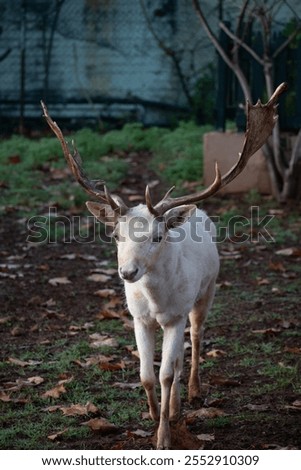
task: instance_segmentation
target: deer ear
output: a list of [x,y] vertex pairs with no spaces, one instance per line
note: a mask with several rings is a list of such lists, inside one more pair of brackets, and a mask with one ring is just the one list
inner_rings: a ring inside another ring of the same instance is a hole
[[188,218],[190,218],[193,213],[196,209],[196,205],[184,205],[171,209],[164,215],[165,222],[167,229],[175,228],[176,227],[181,225],[186,222]]
[[118,216],[118,214],[113,210],[109,204],[95,202],[93,201],[88,201],[87,200],[86,205],[89,211],[93,214],[96,219],[107,225],[112,227],[115,226]]

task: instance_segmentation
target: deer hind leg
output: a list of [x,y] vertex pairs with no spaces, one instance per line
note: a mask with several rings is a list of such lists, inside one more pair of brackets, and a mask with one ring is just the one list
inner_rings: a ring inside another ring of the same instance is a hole
[[157,449],[169,449],[171,444],[171,438],[169,421],[179,417],[180,409],[180,384],[179,382],[182,369],[182,364],[184,333],[186,322],[186,318],[180,318],[179,320],[164,327],[164,332],[162,354],[162,361],[160,371],[161,399],[161,406],[160,419],[157,438]]
[[203,340],[204,324],[206,318],[213,301],[215,290],[215,280],[209,286],[204,296],[199,299],[194,306],[189,315],[190,322],[191,326],[190,330],[190,334],[192,346],[192,350],[191,369],[188,387],[188,393],[189,401],[200,397],[200,388],[201,384],[199,374],[199,362],[202,340]]
[[140,376],[141,382],[145,390],[147,396],[149,408],[149,412],[153,420],[158,421],[159,419],[159,407],[155,388],[156,384],[156,380],[153,363],[154,361],[155,337],[155,327],[146,325],[138,319],[134,319],[134,325],[136,341],[140,358]]

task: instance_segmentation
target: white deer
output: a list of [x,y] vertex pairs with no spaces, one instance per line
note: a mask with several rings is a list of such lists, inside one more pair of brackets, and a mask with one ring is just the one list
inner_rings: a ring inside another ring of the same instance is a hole
[[[98,198],[101,202],[87,202],[87,207],[96,218],[111,227],[117,243],[119,276],[124,282],[127,304],[134,321],[135,335],[140,358],[140,378],[147,395],[150,414],[153,420],[159,421],[157,437],[157,449],[170,449],[171,443],[170,421],[178,420],[180,413],[180,381],[183,364],[183,354],[184,331],[189,316],[192,348],[191,369],[188,388],[190,400],[200,396],[199,361],[202,335],[204,322],[214,298],[215,284],[219,269],[219,259],[215,243],[215,229],[213,224],[203,211],[198,210],[194,204],[199,201],[209,197],[231,181],[243,170],[248,160],[263,144],[271,133],[277,118],[275,105],[280,94],[286,87],[282,83],[265,106],[258,102],[254,107],[247,102],[248,124],[244,146],[237,162],[226,175],[221,177],[217,164],[215,180],[209,188],[195,194],[176,198],[170,198],[171,189],[158,204],[153,207],[148,186],[145,195],[146,203],[129,209],[120,197],[110,195],[103,181],[93,181],[88,179],[81,168],[81,160],[76,148],[71,152],[59,127],[49,116],[46,106],[42,103],[45,118],[61,143],[64,154],[75,177],[87,192]],[[158,325],[163,329],[162,359],[159,376],[161,388],[161,406],[159,407],[155,389],[156,379],[154,368],[155,331]],[[104,185],[102,190],[98,188],[100,184]]]

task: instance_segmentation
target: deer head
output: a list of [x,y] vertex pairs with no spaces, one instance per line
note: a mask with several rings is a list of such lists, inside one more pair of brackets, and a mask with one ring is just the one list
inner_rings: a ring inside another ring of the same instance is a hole
[[220,189],[229,183],[241,173],[250,158],[264,143],[270,135],[277,120],[276,105],[279,96],[286,88],[286,84],[282,83],[276,90],[267,103],[263,105],[259,100],[254,106],[247,102],[247,128],[243,148],[236,163],[225,175],[221,176],[217,163],[215,167],[215,179],[209,187],[201,191],[186,196],[171,198],[172,187],[157,204],[153,204],[148,185],[145,191],[145,204],[141,204],[133,208],[129,208],[119,196],[111,195],[103,180],[90,180],[85,174],[82,168],[80,156],[73,142],[71,151],[58,125],[50,117],[46,106],[42,101],[41,103],[45,118],[48,124],[61,143],[62,149],[68,164],[75,177],[87,193],[91,195],[99,201],[87,202],[88,209],[98,220],[111,227],[113,235],[117,242],[118,252],[119,274],[122,279],[128,282],[138,281],[145,273],[149,271],[160,254],[167,239],[170,230],[180,225],[187,220],[194,211],[196,203],[213,195]]

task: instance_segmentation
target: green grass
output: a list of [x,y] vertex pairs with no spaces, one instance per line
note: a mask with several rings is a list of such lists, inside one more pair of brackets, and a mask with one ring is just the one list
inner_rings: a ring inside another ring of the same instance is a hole
[[[29,377],[39,376],[45,379],[43,383],[35,387],[23,386],[18,392],[8,393],[12,398],[25,399],[26,403],[0,402],[0,449],[50,449],[56,447],[56,443],[49,440],[47,436],[68,429],[64,436],[64,441],[68,442],[68,439],[76,439],[80,448],[85,448],[84,439],[91,435],[91,431],[85,426],[80,426],[84,422],[96,415],[76,416],[64,416],[60,410],[52,412],[44,410],[50,405],[68,406],[75,404],[85,405],[89,401],[99,408],[98,416],[104,417],[117,426],[122,428],[129,422],[133,420],[139,422],[142,410],[146,411],[146,403],[141,388],[130,390],[112,387],[112,382],[139,381],[137,369],[118,370],[113,372],[100,369],[96,364],[86,368],[81,368],[74,361],[100,354],[107,355],[116,354],[116,349],[106,347],[93,349],[85,339],[70,343],[68,339],[59,339],[48,346],[37,346],[34,350],[22,352],[16,351],[14,356],[23,361],[33,360],[42,362],[38,365],[23,367],[3,361],[0,365],[1,374],[14,383],[15,378],[25,380]],[[125,341],[121,322],[113,321],[110,329],[110,321],[104,322],[102,333],[109,332],[121,343]],[[57,386],[59,380],[66,377],[72,380],[65,384],[66,392],[58,398],[44,398],[42,393]],[[131,402],[130,408],[124,405]]]
[[[71,135],[67,135],[66,139],[70,146],[74,142],[84,162],[83,166],[86,173],[91,179],[99,178],[105,180],[110,190],[117,187],[127,171],[126,152],[148,150],[154,152],[153,168],[157,169],[168,184],[180,185],[185,181],[201,180],[202,174],[202,139],[204,132],[211,130],[210,126],[199,127],[191,122],[182,122],[173,130],[154,127],[145,130],[140,124],[126,124],[121,130],[111,131],[103,135],[87,128],[82,129]],[[46,137],[36,140],[29,139],[21,136],[14,135],[9,139],[3,140],[0,145],[0,174],[4,187],[1,191],[0,212],[10,207],[25,213],[35,212],[38,208],[52,204],[64,210],[73,206],[81,207],[86,200],[86,193],[70,178],[65,178],[58,180],[51,179],[51,170],[65,169],[66,165],[60,145],[55,137]]]

